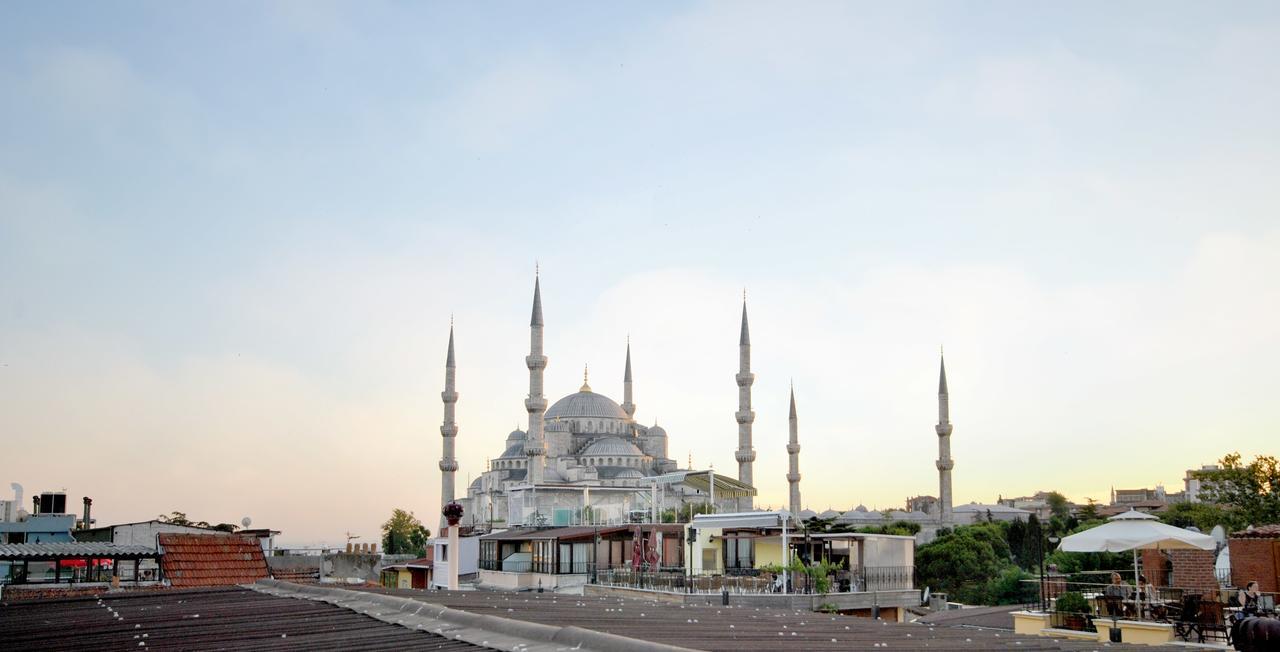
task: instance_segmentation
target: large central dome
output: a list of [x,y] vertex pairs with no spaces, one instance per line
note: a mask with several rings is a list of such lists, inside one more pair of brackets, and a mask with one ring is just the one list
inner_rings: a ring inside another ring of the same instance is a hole
[[545,413],[545,418],[549,419],[562,418],[606,418],[624,420],[628,418],[626,414],[616,402],[602,394],[595,393],[584,387],[582,391],[563,397],[551,406]]

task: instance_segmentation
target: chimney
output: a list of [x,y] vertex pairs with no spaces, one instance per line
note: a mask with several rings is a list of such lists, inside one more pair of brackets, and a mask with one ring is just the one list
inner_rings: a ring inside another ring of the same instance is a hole
[[32,515],[36,515],[40,513],[40,498],[37,494],[32,496],[33,504],[33,508]]
[[91,512],[92,498],[85,496],[83,499],[83,519],[81,529],[89,529],[92,523],[91,518]]

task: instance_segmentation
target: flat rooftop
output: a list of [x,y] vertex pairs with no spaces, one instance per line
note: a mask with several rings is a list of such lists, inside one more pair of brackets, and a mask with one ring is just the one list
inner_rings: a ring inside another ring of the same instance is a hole
[[[571,625],[636,639],[708,651],[739,652],[746,650],[829,650],[874,649],[878,643],[891,649],[924,650],[1098,650],[1102,646],[1095,642],[1061,640],[965,627],[877,621],[866,618],[779,609],[710,605],[678,605],[638,599],[528,592],[518,593],[483,591],[429,591],[367,588],[362,590],[401,596],[476,613],[557,626]],[[1108,644],[1108,649],[1137,650],[1151,647]]]
[[0,604],[0,647],[7,652],[30,650],[146,650],[390,650],[475,651],[484,648],[423,631],[413,630],[321,602],[273,596],[238,587],[107,594],[103,596],[36,600]]

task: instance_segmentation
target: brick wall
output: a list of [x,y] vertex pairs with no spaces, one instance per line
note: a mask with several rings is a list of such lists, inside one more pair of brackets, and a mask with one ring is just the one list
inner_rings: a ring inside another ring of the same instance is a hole
[[1167,551],[1172,568],[1172,586],[1180,588],[1196,590],[1206,592],[1218,590],[1218,583],[1214,574],[1215,555],[1213,551],[1192,550],[1173,550]]
[[1233,538],[1228,541],[1230,553],[1233,586],[1244,587],[1249,581],[1258,580],[1260,590],[1266,592],[1280,592],[1280,582],[1277,577],[1277,547],[1280,547],[1280,540],[1263,538]]
[[1151,584],[1158,587],[1169,586],[1169,573],[1171,566],[1169,561],[1164,552],[1157,550],[1142,550],[1141,557],[1142,572]]

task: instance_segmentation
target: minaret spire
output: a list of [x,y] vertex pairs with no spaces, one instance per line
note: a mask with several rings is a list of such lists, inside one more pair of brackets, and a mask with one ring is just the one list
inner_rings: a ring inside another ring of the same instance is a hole
[[546,448],[543,429],[544,423],[544,415],[547,405],[543,393],[543,372],[547,364],[547,359],[543,354],[543,318],[540,291],[540,274],[536,274],[532,313],[530,325],[531,329],[530,353],[526,358],[526,365],[529,370],[529,392],[525,404],[528,415],[528,425],[524,451],[528,459],[527,482],[535,484],[543,482],[545,466]]
[[789,429],[789,442],[787,446],[787,450],[789,457],[789,472],[787,476],[790,491],[789,510],[794,519],[799,520],[802,507],[799,484],[801,477],[799,470],[799,456],[800,446],[798,442],[798,423],[794,391],[793,385],[790,392]]
[[626,355],[624,375],[624,400],[620,407],[627,415],[629,419],[634,420],[634,414],[636,410],[636,406],[633,401],[633,383],[630,346],[628,335],[626,349]]
[[[750,343],[745,294],[744,289],[744,295],[739,347],[740,351],[740,367],[735,379],[739,389],[739,407],[735,415],[739,432],[739,446],[735,454],[735,458],[739,465],[739,481],[754,487],[752,465],[757,455],[752,446],[752,425],[755,416],[751,406],[751,387],[754,381],[754,375],[750,369]],[[739,511],[751,511],[753,507],[753,499],[750,495],[740,499]]]
[[[442,482],[441,496],[442,506],[455,501],[455,477],[458,466],[455,456],[455,440],[458,430],[455,420],[455,405],[458,399],[455,385],[456,373],[452,316],[451,321],[445,369],[445,387],[441,395],[444,411],[442,424],[440,430],[443,439],[442,456],[438,466],[441,472]],[[440,523],[440,532],[446,532],[447,523],[442,515]]]
[[945,360],[940,353],[940,370],[938,394],[938,423],[935,428],[939,444],[939,458],[936,463],[939,474],[939,496],[940,518],[943,523],[948,523],[952,521],[952,509],[953,503],[951,474],[954,464],[950,454],[950,436],[952,432],[952,426],[949,420],[949,400],[947,383],[945,371]]

